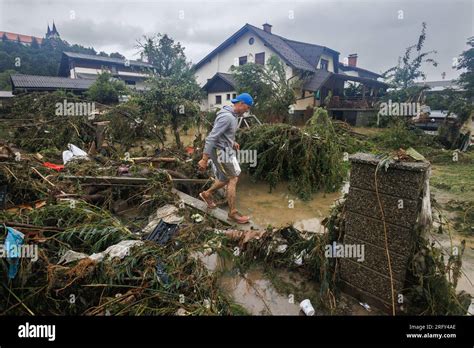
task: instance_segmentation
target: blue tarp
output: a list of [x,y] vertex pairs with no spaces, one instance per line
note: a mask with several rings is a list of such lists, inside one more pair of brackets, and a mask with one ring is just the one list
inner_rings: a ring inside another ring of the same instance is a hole
[[24,234],[10,227],[6,227],[8,232],[5,242],[5,248],[6,252],[7,260],[10,266],[9,267],[8,275],[9,279],[14,279],[17,273],[19,264],[19,258],[21,257],[21,253],[20,249],[23,244],[24,240]]

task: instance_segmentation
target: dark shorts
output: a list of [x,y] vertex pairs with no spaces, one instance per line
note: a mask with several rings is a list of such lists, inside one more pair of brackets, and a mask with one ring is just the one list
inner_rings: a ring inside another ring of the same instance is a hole
[[227,182],[230,178],[239,176],[241,172],[241,169],[234,151],[227,151],[220,149],[215,148],[211,152],[210,157],[212,161],[211,165],[213,173],[218,180],[223,182]]

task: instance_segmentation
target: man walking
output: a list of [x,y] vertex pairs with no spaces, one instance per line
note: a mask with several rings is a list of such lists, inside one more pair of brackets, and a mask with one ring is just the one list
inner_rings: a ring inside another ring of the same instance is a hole
[[198,163],[200,170],[204,171],[207,168],[209,159],[211,159],[215,167],[216,182],[206,191],[201,192],[199,195],[207,204],[210,209],[217,207],[212,198],[213,192],[227,185],[227,197],[229,208],[228,219],[241,224],[249,223],[249,217],[241,215],[237,210],[235,202],[236,198],[236,189],[237,183],[241,170],[234,151],[240,149],[240,145],[235,142],[235,134],[237,130],[238,122],[237,117],[241,116],[250,109],[253,104],[253,98],[247,93],[243,93],[231,100],[233,106],[224,106],[217,114],[212,130],[206,139],[205,145],[202,158]]

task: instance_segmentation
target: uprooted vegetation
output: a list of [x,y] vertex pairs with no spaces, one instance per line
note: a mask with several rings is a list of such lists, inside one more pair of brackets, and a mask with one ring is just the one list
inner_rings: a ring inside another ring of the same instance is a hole
[[319,191],[334,192],[341,186],[345,175],[346,169],[342,160],[342,152],[337,140],[338,136],[326,112],[322,108],[318,110],[305,127],[301,128],[285,124],[262,125],[240,132],[239,139],[243,150],[255,151],[258,155],[257,160],[258,166],[245,166],[253,178],[265,181],[270,185],[270,189],[275,187],[278,182],[285,181],[289,182],[289,189],[303,199],[309,199],[311,194]]
[[[344,233],[344,200],[337,201],[330,215],[324,222],[326,234],[309,234],[289,226],[253,231],[240,231],[181,203],[173,191],[173,187],[194,196],[212,182],[207,173],[197,173],[196,168],[202,146],[202,135],[196,138],[194,152],[164,145],[164,130],[151,114],[143,115],[133,101],[122,105],[104,107],[92,120],[87,116],[65,118],[59,123],[51,104],[65,100],[62,94],[36,94],[19,98],[12,114],[4,121],[11,125],[1,146],[0,187],[7,187],[4,209],[0,211],[0,221],[25,234],[24,244],[38,246],[39,260],[21,259],[16,277],[8,279],[9,261],[1,259],[2,279],[0,313],[8,315],[174,315],[220,315],[247,314],[218,285],[219,274],[210,272],[195,253],[216,253],[224,258],[231,258],[237,271],[244,272],[257,262],[269,270],[284,269],[300,273],[304,278],[320,283],[319,297],[311,299],[324,314],[341,314],[338,302],[340,298],[338,260],[325,256],[325,246],[342,240]],[[347,124],[331,121],[321,108],[303,128],[282,124],[260,126],[240,132],[241,149],[258,150],[258,167],[248,169],[255,179],[265,181],[272,187],[281,181],[290,182],[290,190],[304,198],[320,190],[337,191],[346,177],[348,166],[344,160],[344,152],[392,150],[407,139],[414,145],[420,144],[420,134],[405,134],[406,128],[384,130],[395,137],[386,141],[354,133]],[[455,282],[460,273],[462,253],[446,267],[437,249],[420,241],[410,267],[410,285],[406,290],[408,314],[464,314],[467,296],[456,294]],[[169,204],[174,206],[182,218],[177,233],[163,244],[147,240],[149,233],[144,232],[155,212]],[[44,162],[62,163],[61,153],[70,142],[89,152],[89,159],[71,161],[58,171],[47,166]],[[472,152],[459,154],[459,165],[469,164]],[[453,154],[436,147],[433,156],[446,157]],[[108,122],[114,125],[102,128],[96,122]],[[1,229],[0,240],[5,240],[8,231]],[[196,213],[204,215],[202,223],[196,220]],[[295,292],[296,300],[302,300],[302,295]],[[434,179],[433,186],[442,184]],[[102,258],[96,255],[108,251]]]

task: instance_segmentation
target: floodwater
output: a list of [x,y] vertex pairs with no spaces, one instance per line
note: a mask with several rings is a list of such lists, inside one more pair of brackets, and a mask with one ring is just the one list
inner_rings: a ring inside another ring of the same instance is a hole
[[[299,273],[282,269],[272,270],[272,279],[266,272],[262,265],[254,265],[243,274],[233,267],[232,260],[226,259],[215,253],[208,255],[198,252],[193,255],[200,259],[209,271],[218,274],[218,283],[221,290],[230,295],[235,302],[241,306],[251,315],[305,315],[300,309],[299,304],[303,299],[309,299],[315,311],[315,316],[331,314],[326,310],[322,310],[319,301],[319,293],[320,287],[318,283],[307,279]],[[356,300],[349,296],[342,294],[337,304],[337,308],[333,314],[346,315],[377,315],[384,314],[374,309],[366,309]],[[278,290],[274,283],[271,279],[280,284],[284,284],[298,290],[296,294],[289,290]]]
[[320,221],[324,218],[329,215],[331,205],[341,196],[341,192],[327,193],[318,193],[313,196],[312,200],[308,201],[303,201],[294,195],[288,192],[288,183],[279,183],[275,189],[270,193],[268,184],[259,182],[253,182],[248,175],[242,174],[238,184],[237,193],[237,207],[242,214],[249,215],[252,221],[263,227],[270,225],[277,227],[293,224],[298,228],[310,232],[319,232],[321,229]]
[[[443,254],[446,255],[445,259],[448,259],[451,247],[460,247],[462,239],[466,241],[464,253],[462,259],[462,273],[458,281],[457,288],[458,291],[465,291],[473,296],[474,296],[474,236],[463,235],[453,232],[450,237],[447,233],[440,234],[436,233],[431,233],[429,237],[439,248],[443,249]],[[446,206],[450,200],[454,200],[458,198],[453,194],[435,188],[431,188],[431,193],[441,206]],[[443,210],[443,214],[449,219],[453,219],[456,213]]]
[[236,303],[240,304],[252,315],[300,315],[299,301],[289,294],[283,295],[278,292],[270,281],[265,276],[261,268],[254,268],[241,275],[240,274],[234,275],[230,274],[224,275],[220,278],[220,287],[232,296]]
[[[234,300],[245,308],[252,315],[304,315],[299,308],[299,302],[306,298],[310,298],[317,315],[327,315],[318,306],[319,284],[302,278],[298,273],[284,270],[273,270],[274,276],[281,281],[295,285],[300,289],[304,289],[302,298],[278,290],[260,265],[253,267],[244,274],[240,274],[229,264],[229,260],[224,260],[216,254],[206,255],[197,255],[211,272],[220,272],[219,283],[222,290],[231,295]],[[342,195],[341,191],[347,190],[348,184],[340,191],[332,193],[315,193],[310,201],[302,201],[288,191],[288,183],[280,183],[270,194],[269,185],[265,183],[253,182],[248,175],[242,174],[239,180],[237,191],[237,207],[242,214],[249,215],[253,222],[263,227],[270,225],[277,227],[293,224],[297,229],[312,232],[321,233],[325,230],[321,225],[322,219],[329,215],[331,206]],[[459,280],[457,290],[463,290],[473,295],[474,289],[471,282],[474,278],[474,238],[456,235],[452,235],[453,245],[460,245],[461,239],[466,239],[466,247],[463,259],[463,274]],[[333,314],[348,315],[371,315],[384,314],[374,309],[367,309],[360,305],[358,301],[348,295],[342,294],[338,301],[336,310]],[[431,237],[436,239],[437,246],[449,250],[451,241],[446,234],[440,235],[435,234]],[[186,145],[191,145],[194,138],[193,131],[181,138]],[[434,190],[434,194],[438,201],[443,204],[443,194]]]

